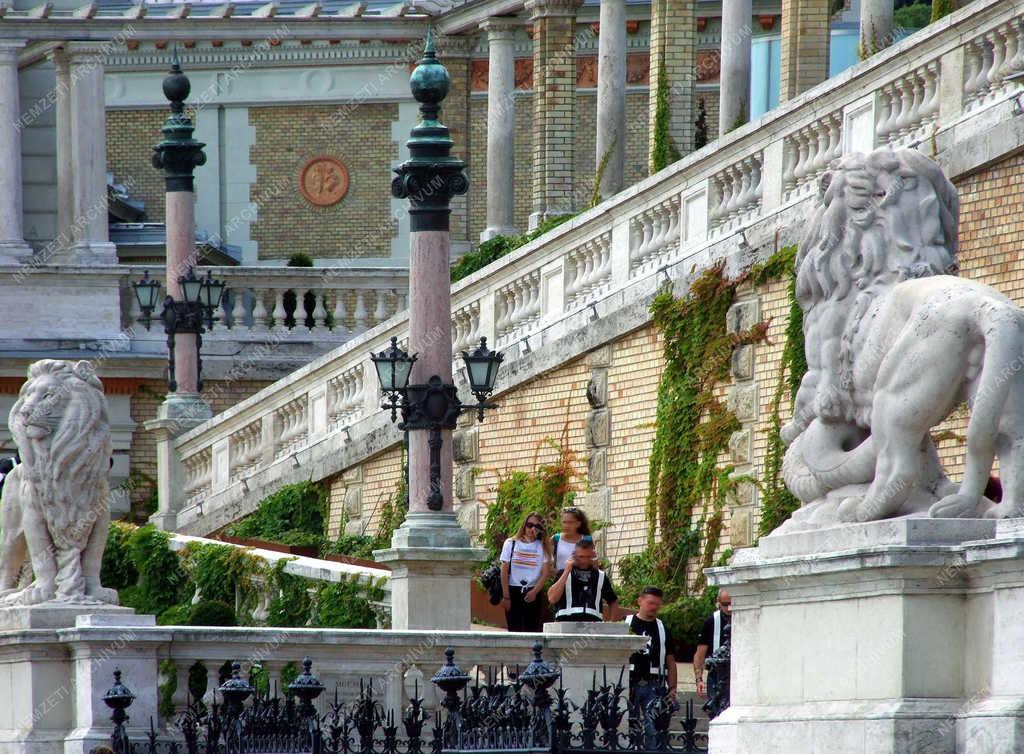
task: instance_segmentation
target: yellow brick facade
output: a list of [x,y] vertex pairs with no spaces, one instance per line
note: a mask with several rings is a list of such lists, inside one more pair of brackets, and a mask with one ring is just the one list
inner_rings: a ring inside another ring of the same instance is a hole
[[158,109],[134,109],[130,110],[108,110],[106,116],[107,154],[107,167],[118,182],[126,186],[131,197],[144,202],[146,219],[151,222],[163,222],[165,211],[165,189],[163,172],[154,168],[151,161],[152,147],[162,140],[161,128],[170,111]]
[[[326,106],[249,108],[249,120],[255,131],[255,140],[250,150],[250,159],[256,170],[256,179],[250,189],[250,198],[259,209],[249,233],[258,244],[258,259],[286,259],[299,250],[315,258],[385,258],[391,256],[391,241],[396,233],[390,205],[391,163],[398,151],[390,131],[398,115],[397,103],[368,103]],[[324,207],[311,204],[299,189],[299,174],[308,159],[322,154],[338,159],[348,170],[349,185],[347,194],[335,205]]]

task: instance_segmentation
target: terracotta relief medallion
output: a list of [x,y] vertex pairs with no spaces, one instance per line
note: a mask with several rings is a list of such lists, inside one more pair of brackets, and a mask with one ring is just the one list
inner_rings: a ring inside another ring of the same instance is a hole
[[649,78],[650,58],[649,53],[631,53],[627,55],[627,73],[626,71],[627,84],[632,85],[649,85]]
[[580,88],[592,88],[597,86],[598,71],[597,68],[597,56],[584,56],[577,58],[577,86]]
[[347,193],[349,186],[349,178],[347,169],[340,161],[333,157],[321,155],[309,159],[302,168],[299,174],[299,185],[301,192],[307,201],[314,205],[323,207],[332,206],[341,200]]
[[521,58],[515,60],[514,66],[515,84],[516,89],[532,89],[533,85],[533,58]]
[[719,50],[714,49],[710,50],[697,50],[696,55],[697,82],[708,82],[718,80],[719,76],[721,61]]
[[471,63],[471,92],[488,91],[489,60],[473,60]]

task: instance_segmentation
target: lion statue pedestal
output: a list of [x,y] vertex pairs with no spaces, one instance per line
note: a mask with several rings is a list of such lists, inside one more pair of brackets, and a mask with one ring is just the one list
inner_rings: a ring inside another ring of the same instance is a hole
[[[792,419],[783,429],[785,482],[803,506],[755,547],[738,551],[727,567],[708,569],[708,582],[728,589],[733,599],[731,707],[711,723],[711,750],[718,754],[833,751],[848,754],[998,754],[1024,751],[1024,596],[1024,428],[1024,312],[995,289],[956,276],[958,197],[937,165],[916,151],[881,151],[845,157],[822,178],[819,202],[798,252],[796,293],[803,312],[808,371],[798,390]],[[963,479],[948,478],[930,432],[962,402],[970,409]],[[984,495],[997,457],[1003,496],[998,504]]]

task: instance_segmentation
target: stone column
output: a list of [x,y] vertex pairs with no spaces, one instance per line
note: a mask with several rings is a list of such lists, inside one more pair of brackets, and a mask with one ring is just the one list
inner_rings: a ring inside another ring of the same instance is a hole
[[781,73],[780,102],[797,96],[828,78],[829,64],[830,28],[829,0],[782,0],[781,45]]
[[489,57],[488,76],[487,159],[487,225],[481,236],[482,241],[498,235],[515,235],[514,214],[515,109],[514,34],[518,25],[514,19],[492,18],[483,22],[479,27],[487,32]]
[[599,188],[601,197],[607,198],[623,189],[624,176],[626,129],[626,0],[601,0],[600,9],[597,103],[596,166],[599,171],[603,169]]
[[730,131],[749,120],[751,65],[751,29],[752,7],[751,0],[723,0],[723,11],[721,31],[721,55],[719,135],[723,136]]
[[891,45],[893,40],[893,26],[894,4],[893,0],[861,0],[860,9],[860,45],[859,54],[863,60]]
[[[449,267],[451,198],[467,192],[463,161],[451,155],[452,142],[447,128],[438,121],[439,106],[449,91],[450,77],[438,60],[429,33],[424,55],[409,81],[414,96],[421,104],[421,117],[408,143],[412,157],[399,167],[391,188],[393,196],[410,199],[410,251],[409,352],[419,354],[409,379],[411,398],[426,406],[424,386],[436,378],[454,394],[452,370],[450,271]],[[470,619],[470,577],[474,563],[480,560],[484,551],[471,547],[468,533],[459,525],[452,506],[453,418],[445,407],[434,411],[444,415],[433,428],[418,426],[409,427],[409,514],[393,536],[390,549],[376,552],[378,561],[390,564],[392,592],[392,628],[468,630]],[[435,489],[431,481],[431,450],[439,445],[439,483]],[[450,400],[440,402],[450,408]]]
[[695,37],[695,0],[652,0],[651,9],[649,121],[649,168],[653,172],[692,150],[695,118],[694,89],[696,78]]
[[0,40],[0,103],[4,103],[5,112],[0,127],[0,164],[3,168],[0,172],[0,265],[21,263],[30,260],[32,252],[23,235],[23,217],[21,151],[21,131],[18,70],[18,55],[26,43],[22,40]]
[[58,233],[56,248],[57,255],[66,256],[74,245],[74,160],[72,152],[72,120],[70,60],[64,49],[58,48],[50,56],[56,70],[56,109],[57,199]]
[[108,224],[104,73],[106,45],[84,42],[70,42],[64,47],[70,64],[70,82],[71,152],[74,157],[73,178],[73,219],[74,237],[73,250],[74,262],[78,264],[117,264],[116,247],[109,241]]
[[[468,157],[471,80],[471,60],[473,41],[470,36],[439,36],[436,43],[437,53],[446,63],[451,82],[449,94],[446,98],[440,120],[449,128],[453,143],[452,154],[463,161]],[[459,255],[469,251],[469,196],[462,195],[452,197],[450,226],[452,243],[452,254]]]
[[582,0],[527,0],[526,5],[533,26],[534,60],[533,82],[534,130],[533,209],[529,222],[532,229],[549,217],[572,213],[578,204],[574,192],[574,167],[576,78],[575,34],[577,10]]
[[[191,138],[195,128],[184,112],[184,101],[190,93],[190,83],[175,59],[170,74],[163,80],[163,93],[170,102],[171,113],[162,127],[164,138],[154,149],[153,165],[165,173],[166,281],[167,304],[184,300],[178,277],[185,275],[197,260],[194,236],[194,168],[205,163],[204,145]],[[146,423],[147,430],[154,432],[157,437],[159,510],[152,520],[159,528],[170,530],[176,526],[176,517],[181,505],[181,480],[184,475],[173,439],[213,416],[211,408],[199,395],[200,375],[197,344],[198,334],[194,332],[177,332],[172,336],[175,360],[172,389],[158,409],[157,419]]]

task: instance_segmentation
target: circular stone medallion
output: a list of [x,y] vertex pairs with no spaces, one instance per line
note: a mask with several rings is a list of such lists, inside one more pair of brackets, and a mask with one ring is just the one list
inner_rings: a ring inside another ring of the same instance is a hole
[[325,207],[333,205],[340,201],[347,193],[349,186],[349,178],[347,170],[343,164],[335,158],[321,155],[309,159],[302,168],[299,175],[299,187],[306,200],[315,205]]

